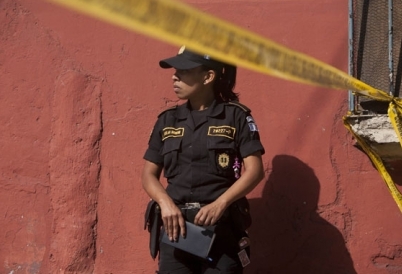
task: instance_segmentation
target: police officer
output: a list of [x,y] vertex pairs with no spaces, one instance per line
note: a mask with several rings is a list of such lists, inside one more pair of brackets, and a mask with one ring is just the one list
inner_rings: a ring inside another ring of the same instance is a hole
[[[200,226],[215,226],[216,238],[211,251],[209,260],[202,259],[162,243],[160,245],[159,274],[222,273],[242,273],[245,258],[239,255],[242,248],[241,239],[247,235],[244,229],[234,224],[229,208],[251,191],[264,177],[263,165],[261,159],[264,149],[260,141],[258,129],[248,108],[238,102],[238,95],[233,90],[236,78],[236,67],[215,60],[206,55],[201,55],[187,49],[183,46],[176,56],[160,61],[159,65],[163,68],[175,68],[172,78],[174,91],[179,99],[188,100],[183,104],[166,110],[159,115],[151,135],[148,148],[144,156],[145,162],[142,176],[143,188],[160,206],[164,229],[171,241],[176,241],[180,233],[184,238],[186,234],[185,220]],[[159,179],[163,170],[168,184],[165,190]],[[197,208],[192,214],[187,214],[186,205]]]

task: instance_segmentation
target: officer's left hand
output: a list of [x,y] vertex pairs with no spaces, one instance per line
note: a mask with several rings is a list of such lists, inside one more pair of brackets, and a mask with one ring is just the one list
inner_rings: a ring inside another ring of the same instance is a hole
[[204,226],[208,226],[213,225],[220,219],[224,212],[226,208],[226,205],[217,201],[215,201],[201,208],[195,217],[194,222],[194,224]]

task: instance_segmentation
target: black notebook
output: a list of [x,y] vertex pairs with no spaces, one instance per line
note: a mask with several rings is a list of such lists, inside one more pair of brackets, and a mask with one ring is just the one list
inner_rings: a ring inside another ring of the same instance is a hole
[[193,224],[189,222],[186,222],[186,238],[183,238],[180,234],[177,242],[173,241],[173,242],[170,241],[164,229],[163,228],[161,242],[168,244],[174,247],[182,250],[205,259],[208,258],[208,255],[213,243],[215,238],[215,234],[213,230],[206,228],[208,227],[198,226]]

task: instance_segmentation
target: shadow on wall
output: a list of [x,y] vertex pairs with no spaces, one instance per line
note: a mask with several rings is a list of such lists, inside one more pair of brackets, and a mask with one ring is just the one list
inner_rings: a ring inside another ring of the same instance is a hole
[[316,274],[320,273],[333,274],[350,274],[357,273],[354,268],[353,263],[341,233],[336,227],[319,216],[317,212],[317,206],[320,189],[319,181],[310,167],[295,157],[287,155],[274,156],[272,164],[272,171],[265,185],[262,198],[256,199],[250,199],[250,204],[253,215],[253,224],[249,231],[252,242],[251,257],[251,264],[245,268],[245,273],[254,274],[291,274],[295,273],[302,274]]

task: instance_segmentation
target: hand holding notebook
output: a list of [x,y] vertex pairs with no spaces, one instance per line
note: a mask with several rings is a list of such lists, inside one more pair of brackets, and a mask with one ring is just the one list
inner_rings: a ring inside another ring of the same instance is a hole
[[180,234],[177,241],[170,241],[168,236],[164,229],[162,229],[162,235],[161,242],[168,244],[174,247],[182,250],[205,259],[207,259],[211,248],[215,238],[215,234],[213,230],[209,227],[198,226],[186,221],[186,236],[184,239]]

